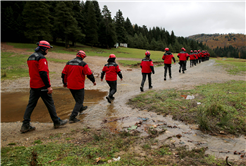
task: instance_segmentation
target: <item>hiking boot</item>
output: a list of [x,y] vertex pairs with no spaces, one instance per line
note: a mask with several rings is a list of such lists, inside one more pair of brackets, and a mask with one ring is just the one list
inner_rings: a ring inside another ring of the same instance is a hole
[[179,70],[179,73],[181,73],[181,70]]
[[66,124],[68,122],[67,118],[66,120],[61,120],[59,117],[59,123],[54,123],[54,128],[56,129]]
[[112,100],[114,100],[116,98],[112,96],[112,97],[109,98]]
[[31,124],[22,124],[22,126],[20,132],[23,133],[24,133],[35,130],[36,128],[29,125]]
[[184,74],[185,74],[184,70],[183,73]]
[[85,106],[82,106],[79,112],[80,114],[89,107]]
[[154,86],[150,86],[149,89],[152,89],[153,87]]
[[166,81],[166,77],[164,77],[164,81]]
[[170,79],[172,79],[172,76],[169,76]]
[[144,91],[142,86],[141,88],[140,86],[140,91],[143,92]]
[[107,96],[106,98],[109,103],[111,103],[111,101],[109,97]]
[[75,123],[81,121],[75,117],[73,118],[70,117],[69,119],[69,123]]

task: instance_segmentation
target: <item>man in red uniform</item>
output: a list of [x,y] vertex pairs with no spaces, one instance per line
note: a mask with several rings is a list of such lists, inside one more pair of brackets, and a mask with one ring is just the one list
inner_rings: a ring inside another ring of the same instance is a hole
[[83,60],[86,56],[85,52],[81,50],[76,54],[76,58],[72,59],[73,60],[68,61],[62,72],[62,80],[64,87],[67,87],[70,91],[72,95],[76,102],[73,110],[70,116],[69,121],[71,123],[75,123],[81,121],[75,117],[80,113],[84,110],[87,109],[87,106],[83,106],[84,96],[84,88],[85,74],[89,78],[94,85],[96,85],[95,79],[90,69],[86,63]]
[[147,51],[145,53],[145,57],[146,58],[142,59],[140,66],[142,69],[142,80],[140,89],[142,93],[144,91],[143,89],[146,78],[147,74],[148,76],[149,89],[153,88],[152,87],[151,78],[151,71],[154,75],[155,71],[154,73],[154,68],[152,60],[150,58],[150,53],[151,52]]
[[118,65],[118,64],[115,63],[116,56],[114,54],[110,54],[107,62],[108,62],[103,68],[101,74],[101,80],[102,82],[104,77],[105,73],[106,75],[105,79],[108,84],[110,88],[109,90],[109,94],[106,98],[109,103],[111,103],[112,99],[113,101],[114,99],[113,95],[116,93],[117,89],[117,74],[120,78],[122,82],[123,77],[120,69]]
[[193,52],[193,50],[190,50],[190,55],[189,53],[190,61],[190,67],[194,67],[192,66],[196,63],[194,62],[196,57]]
[[187,59],[187,53],[183,50],[185,50],[185,48],[181,48],[181,52],[180,53],[179,52],[177,56],[179,59],[179,65],[180,63],[179,73],[181,73],[181,68],[182,70],[182,72],[185,73],[184,70],[185,72],[185,63],[187,62],[185,62]]
[[166,53],[164,54],[162,58],[164,61],[164,81],[166,81],[166,77],[167,69],[169,70],[169,75],[170,79],[172,78],[171,73],[171,68],[172,61],[173,59],[175,65],[176,63],[175,59],[173,55],[169,50],[169,48],[165,48]]
[[30,125],[31,118],[30,118],[33,111],[36,106],[37,103],[39,98],[41,97],[47,108],[49,112],[51,118],[54,124],[54,129],[58,128],[62,125],[64,125],[68,122],[65,120],[61,120],[57,115],[52,96],[52,92],[53,90],[51,87],[49,75],[48,63],[45,57],[45,56],[48,52],[48,50],[52,47],[49,42],[43,40],[36,44],[39,46],[36,48],[34,53],[27,59],[27,63],[29,68],[30,84],[30,93],[29,100],[24,116],[24,120],[20,131],[23,133],[34,130],[36,129]]

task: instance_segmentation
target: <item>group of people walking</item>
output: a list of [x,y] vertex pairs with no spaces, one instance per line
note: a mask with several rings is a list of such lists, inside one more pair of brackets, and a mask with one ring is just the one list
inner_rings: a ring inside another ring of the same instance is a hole
[[[30,92],[29,101],[24,114],[23,121],[21,128],[21,133],[25,133],[36,129],[30,125],[31,115],[33,111],[37,104],[39,98],[41,97],[47,108],[49,112],[51,118],[54,124],[55,129],[67,124],[68,120],[61,120],[57,115],[56,110],[52,96],[53,89],[51,87],[49,75],[48,63],[45,57],[48,53],[49,49],[52,47],[49,42],[43,40],[37,43],[38,47],[36,48],[34,53],[27,59],[27,63],[29,68],[30,84]],[[69,89],[75,101],[75,105],[73,110],[69,118],[69,123],[75,123],[81,121],[76,118],[78,114],[83,112],[88,107],[83,105],[84,97],[84,89],[85,75],[92,82],[94,86],[96,85],[95,78],[88,65],[88,64],[83,61],[86,57],[86,53],[80,49],[77,53],[75,58],[67,62],[61,74],[63,86]],[[114,95],[117,90],[117,75],[123,81],[123,77],[121,71],[118,65],[115,61],[116,57],[114,54],[110,54],[106,64],[104,66],[101,73],[101,81],[103,81],[104,75],[106,81],[109,86],[109,94],[105,97],[110,104],[114,99]],[[145,56],[140,65],[142,73],[142,80],[140,90],[143,91],[144,84],[147,76],[150,90],[152,87],[151,78],[151,74],[155,74],[153,62],[150,58],[150,52],[146,50]],[[182,48],[182,51],[178,54],[180,66],[179,72],[184,72],[186,69],[186,59],[187,61],[189,56],[192,61],[191,64],[197,63],[191,58],[199,57],[203,61],[207,59],[204,57],[209,57],[208,55],[204,56],[201,54],[198,55],[193,53],[189,55],[186,53],[184,48]],[[172,59],[175,64],[175,58],[169,50],[168,48],[165,48],[165,53],[162,58],[164,61],[164,80],[166,80],[167,69],[169,72],[169,77],[172,78],[171,73],[171,67]]]
[[[192,49],[190,52],[192,52],[189,54],[187,53],[185,48],[181,48],[181,52],[179,52],[177,56],[179,59],[179,72],[180,74],[182,70],[183,75],[187,69],[186,70],[186,65],[189,58],[190,58],[190,67],[194,67],[192,66],[195,65],[204,61],[209,60],[209,57],[210,55],[206,49],[206,51],[194,50],[194,53]],[[146,80],[147,75],[148,77],[149,89],[153,88],[152,87],[151,73],[154,74],[154,66],[152,61],[150,58],[150,52],[148,51],[146,51],[145,56],[140,65],[142,73],[142,80],[140,88],[140,91],[144,92],[144,84]],[[164,81],[166,81],[167,69],[169,73],[169,77],[171,80],[172,76],[171,68],[172,60],[176,65],[176,61],[175,58],[171,52],[170,52],[169,48],[165,48],[165,52],[162,58],[163,61],[164,59]]]

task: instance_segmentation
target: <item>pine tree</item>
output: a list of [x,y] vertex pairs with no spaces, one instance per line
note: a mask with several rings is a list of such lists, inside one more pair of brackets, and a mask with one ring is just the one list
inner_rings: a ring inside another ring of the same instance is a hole
[[78,26],[78,24],[76,20],[73,15],[75,15],[74,14],[72,10],[73,5],[72,2],[66,1],[60,1],[57,5],[55,9],[56,15],[55,14],[54,25],[54,29],[58,35],[58,37],[59,37],[65,40],[65,46],[66,48],[69,47],[69,40],[77,41],[80,37],[84,37],[83,36]]
[[124,27],[124,18],[121,11],[119,9],[117,13],[116,12],[115,21],[116,32],[117,38],[117,42],[120,43],[125,43],[127,40],[127,33]]
[[127,18],[124,25],[126,30],[127,34],[133,36],[134,32],[134,30],[129,18],[127,16]]
[[88,8],[86,22],[86,43],[89,45],[93,46],[97,44],[98,44],[98,28],[97,24],[96,15],[95,13],[93,4],[89,1],[86,1],[86,5]]
[[103,16],[100,27],[99,30],[100,28],[99,42],[104,45],[108,48],[109,48],[113,47],[116,42],[116,36],[115,29],[112,18],[111,17],[111,13],[108,9],[106,5],[104,5],[102,12]]
[[44,1],[27,1],[23,11],[23,18],[26,24],[26,27],[27,29],[25,33],[25,36],[31,40],[32,42],[36,42],[44,39],[46,40],[50,40],[51,38],[51,33],[50,29],[52,26],[50,23],[49,16],[50,18],[49,5]]

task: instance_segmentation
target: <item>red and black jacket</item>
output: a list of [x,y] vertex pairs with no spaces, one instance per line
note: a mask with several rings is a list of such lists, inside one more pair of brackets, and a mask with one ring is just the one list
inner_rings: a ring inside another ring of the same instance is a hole
[[108,81],[116,81],[117,79],[117,75],[122,79],[123,77],[120,69],[118,65],[119,64],[114,63],[116,62],[111,62],[109,60],[107,65],[106,63],[102,70],[101,75],[101,79],[103,79],[106,72],[106,75],[105,80]]
[[146,58],[142,59],[140,66],[142,69],[142,73],[151,73],[151,71],[154,75],[155,71],[154,73],[154,68],[153,63],[151,59],[147,59]]
[[168,51],[163,55],[162,60],[164,60],[164,64],[171,64],[172,62],[172,58],[175,64],[175,62],[176,62],[174,57],[172,53],[169,51]]
[[76,57],[76,58],[68,62],[67,63],[62,72],[62,80],[64,85],[67,85],[67,88],[77,90],[82,89],[84,88],[85,76],[86,75],[94,84],[95,80],[95,79],[90,69],[86,63],[84,62],[82,58],[78,57]]
[[187,59],[187,53],[183,51],[179,52],[181,53],[178,53],[177,57],[179,58],[179,61],[186,61]]
[[48,63],[46,59],[42,53],[40,52],[35,52],[27,59],[27,63],[29,68],[30,84],[30,87],[33,88],[37,89],[40,88],[48,88],[51,86],[50,81],[49,74]]
[[194,53],[191,53],[189,54],[190,60],[195,60],[196,59],[196,55],[195,57]]

